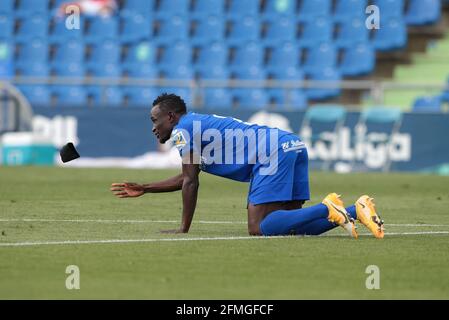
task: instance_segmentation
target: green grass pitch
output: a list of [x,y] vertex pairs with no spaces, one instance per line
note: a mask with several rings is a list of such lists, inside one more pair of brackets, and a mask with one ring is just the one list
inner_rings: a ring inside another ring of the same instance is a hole
[[[379,212],[386,223],[386,237],[382,241],[363,235],[357,240],[347,238],[340,227],[322,237],[246,238],[246,198],[248,185],[201,174],[198,207],[190,233],[186,235],[161,234],[159,230],[176,228],[180,217],[181,193],[154,194],[135,199],[115,199],[109,191],[110,183],[123,181],[148,182],[172,176],[177,171],[43,168],[24,167],[12,168],[0,167],[0,299],[240,299],[418,299],[449,299],[449,177],[393,174],[359,174],[339,175],[328,173],[311,173],[312,200],[306,205],[316,204],[329,192],[341,192],[346,205],[352,204],[360,194],[367,193],[375,198]],[[68,290],[65,285],[68,265],[77,265],[80,270],[80,290]],[[368,265],[377,265],[380,270],[380,290],[368,290],[365,285]],[[367,230],[359,224],[359,233],[366,234]]]

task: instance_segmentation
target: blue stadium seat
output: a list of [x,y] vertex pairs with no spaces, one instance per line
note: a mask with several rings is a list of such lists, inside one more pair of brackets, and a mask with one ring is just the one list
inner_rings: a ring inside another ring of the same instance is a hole
[[87,93],[84,87],[80,86],[72,85],[70,86],[53,86],[51,91],[53,95],[57,98],[57,104],[59,108],[64,106],[71,107],[80,107],[87,106]]
[[260,22],[258,18],[254,16],[245,16],[231,19],[231,28],[228,37],[228,42],[233,43],[242,43],[253,40],[259,40],[261,35]]
[[172,93],[177,95],[181,97],[189,108],[189,107],[193,106],[194,98],[192,91],[190,88],[180,87],[160,87],[162,88],[157,88],[158,92],[157,95],[159,95],[162,93]]
[[336,48],[331,44],[327,43],[323,43],[318,46],[311,48],[307,50],[307,56],[305,61],[302,67],[303,67],[306,72],[312,72],[317,70],[321,70],[325,68],[332,68],[336,66],[337,62],[337,58],[338,54]]
[[232,73],[234,78],[238,80],[252,80],[265,81],[267,77],[265,70],[260,67],[257,66],[245,67],[246,66],[240,67],[241,66],[234,68],[233,69]]
[[27,63],[31,62],[38,63],[48,63],[49,53],[48,46],[48,42],[37,38],[23,44],[20,49],[17,59],[17,63]]
[[375,66],[376,56],[375,52],[371,45],[367,43],[358,43],[346,48],[344,52],[343,58],[340,67],[341,74],[344,76],[359,76],[364,75],[370,73],[374,70]]
[[449,103],[449,76],[446,83],[446,88],[447,89],[443,90],[441,97],[443,102]]
[[68,40],[70,41],[62,42],[54,48],[56,49],[53,59],[53,64],[58,64],[70,62],[75,63],[80,63],[84,62],[85,56],[85,47],[83,42],[75,40]]
[[13,62],[14,58],[14,46],[12,41],[3,39],[0,38],[0,64],[10,64]]
[[13,17],[7,15],[6,13],[0,12],[0,39],[8,39],[13,37],[14,31],[14,18],[11,18]]
[[282,67],[284,68],[288,66],[295,66],[299,65],[300,60],[301,56],[301,49],[296,43],[292,42],[285,42],[278,46],[273,47],[267,65],[270,67]]
[[104,64],[100,63],[102,64],[96,64],[92,65],[89,69],[89,72],[95,77],[97,77],[118,78],[122,76],[122,71],[120,65],[121,64],[111,63]]
[[160,39],[166,42],[169,42],[173,40],[186,39],[189,37],[190,27],[190,22],[187,16],[181,15],[171,15],[166,17],[159,19],[159,27],[157,35],[157,39]]
[[124,93],[128,100],[128,105],[131,107],[149,107],[154,100],[158,95],[159,91],[155,88],[149,87],[128,87],[124,89]]
[[325,16],[321,16],[309,21],[305,22],[300,37],[299,42],[301,46],[306,47],[312,47],[317,45],[323,42],[328,42],[332,41],[334,25],[332,20]]
[[271,103],[275,105],[275,110],[304,110],[307,108],[308,104],[307,96],[303,90],[297,89],[292,89],[288,90],[284,89],[269,89],[268,94],[270,98]]
[[191,65],[183,65],[185,66],[179,65],[181,66],[168,66],[164,69],[162,67],[162,71],[165,77],[165,78],[175,80],[192,80],[194,77],[194,73],[190,66]]
[[85,69],[83,65],[79,63],[77,63],[71,62],[73,63],[65,62],[67,63],[62,63],[54,65],[52,69],[54,74],[57,76],[64,77],[84,77],[85,75]]
[[66,41],[70,39],[74,39],[79,40],[83,39],[84,35],[84,26],[85,20],[81,15],[80,22],[80,28],[78,29],[67,29],[65,20],[60,20],[56,21],[52,29],[52,31],[50,35],[50,38],[52,42],[60,43]]
[[300,16],[304,18],[305,19],[313,19],[313,17],[317,16],[328,15],[331,13],[332,5],[332,1],[330,0],[302,0],[301,5],[299,11]]
[[229,9],[229,14],[235,16],[250,15],[254,16],[258,15],[260,8],[260,1],[258,0],[247,0],[243,1],[239,0],[231,0],[230,6]]
[[4,14],[9,16],[14,12],[14,8],[15,0],[4,0],[0,1],[0,14]]
[[13,56],[14,54],[12,41],[7,41],[0,39],[0,79],[8,79],[13,77],[14,75],[14,60]]
[[283,41],[294,41],[296,38],[297,30],[297,26],[296,19],[288,16],[277,16],[279,17],[271,18],[267,19],[266,21],[268,25],[267,30],[265,35],[265,39],[267,42],[276,43]]
[[230,77],[230,72],[228,68],[220,65],[210,66],[205,65],[207,66],[197,66],[196,69],[197,74],[200,80],[228,80]]
[[196,0],[195,3],[193,10],[193,14],[204,15],[215,15],[220,16],[224,14],[225,10],[225,0]]
[[333,17],[335,19],[341,20],[342,19],[354,17],[366,17],[365,12],[368,5],[368,0],[337,0]]
[[191,64],[192,60],[192,50],[189,42],[179,41],[165,48],[160,63],[163,65],[187,65]]
[[117,86],[109,86],[105,87],[99,86],[91,86],[86,89],[88,96],[92,98],[93,106],[117,107],[122,107],[124,99],[124,95],[121,88]]
[[230,109],[232,108],[232,94],[228,89],[224,88],[206,88],[204,91],[204,101],[203,101],[205,108]]
[[[375,132],[379,133],[380,132],[385,133],[378,136],[377,141],[379,143],[391,144],[391,138],[398,133],[401,127],[403,116],[401,109],[395,107],[381,106],[375,106],[364,109],[360,114],[358,122],[355,127],[361,126],[365,127],[365,131],[364,138],[358,138],[360,144],[367,141],[371,133]],[[383,162],[382,171],[386,172],[390,169],[392,160],[388,151]],[[353,168],[356,161],[354,158],[351,165]],[[365,170],[368,169],[365,165]]]
[[18,85],[18,88],[27,99],[33,107],[40,107],[42,106],[47,107],[51,107],[51,96],[49,88],[47,86],[39,85]]
[[158,9],[157,10],[158,15],[164,15],[183,14],[188,14],[190,10],[190,0],[160,0]]
[[18,3],[18,7],[16,11],[16,15],[22,17],[34,16],[38,15],[43,16],[47,16],[49,12],[49,8],[50,0],[20,0]]
[[284,66],[282,67],[268,67],[266,68],[268,76],[272,79],[274,80],[278,80],[285,81],[285,80],[292,81],[299,81],[304,79],[305,75],[303,70],[293,66]]
[[425,97],[419,97],[414,101],[412,109],[413,112],[427,112],[432,113],[437,112],[441,112],[443,111],[442,106],[442,97],[440,96],[427,96]]
[[67,0],[54,0],[53,2],[53,6],[51,7],[56,8],[58,8],[62,6],[64,4],[66,4],[71,2],[73,1]]
[[207,45],[201,47],[196,61],[196,65],[203,66],[212,66],[216,65],[223,66],[227,64],[228,58],[228,47],[222,42],[214,42]]
[[264,61],[264,49],[259,43],[255,42],[249,42],[236,48],[234,57],[232,63],[233,66],[242,66],[240,65],[250,66],[254,65],[257,66],[262,65]]
[[152,64],[156,62],[157,56],[157,48],[151,42],[147,41],[142,42],[133,44],[128,50],[124,60],[124,64]]
[[405,19],[408,25],[424,25],[436,23],[440,19],[441,15],[441,0],[411,0],[409,4],[408,9],[405,15]]
[[50,70],[47,64],[37,63],[29,62],[31,63],[22,64],[16,68],[16,74],[21,76],[40,77],[48,77],[50,74]]
[[256,88],[257,89],[245,88],[232,89],[233,96],[238,102],[239,108],[246,109],[261,109],[267,107],[269,104],[269,97],[266,91],[267,90]]
[[[334,98],[339,96],[341,92],[341,88],[309,88],[305,90],[308,98],[308,100],[323,100],[331,98]],[[309,80],[316,81],[337,82],[338,84],[341,80],[341,74],[336,70],[332,68],[327,68],[318,70],[311,72],[308,76]]]
[[[312,133],[309,138],[310,143],[313,144],[322,139],[325,132],[327,132],[337,136],[345,122],[347,113],[345,107],[340,105],[326,104],[324,105],[314,105],[307,109],[304,115],[300,128],[301,132],[307,129]],[[319,167],[322,170],[329,170],[332,161],[331,157],[327,157],[327,159],[320,160],[310,164],[315,168]]]
[[22,20],[16,37],[17,41],[22,42],[30,41],[34,38],[47,38],[49,30],[49,24],[48,17],[38,15],[34,15]]
[[86,40],[90,42],[97,42],[112,39],[117,39],[119,32],[119,22],[118,18],[114,17],[109,17],[105,18],[99,17],[89,19],[90,23],[86,35]]
[[358,17],[351,17],[344,21],[339,24],[339,31],[336,39],[335,44],[340,47],[344,47],[349,46],[355,43],[364,42],[369,41],[369,31],[366,27],[365,23],[365,19]]
[[140,14],[144,16],[147,16],[153,12],[155,7],[154,0],[144,0],[146,1],[138,0],[126,0],[124,3],[122,10],[121,9],[122,16],[126,16],[131,15]]
[[13,63],[4,63],[0,61],[0,79],[10,79],[14,77],[14,72]]
[[160,76],[160,71],[158,67],[156,65],[152,64],[131,64],[133,65],[128,65],[124,67],[124,70],[130,78],[135,78],[154,79],[158,79]]
[[226,24],[223,18],[217,15],[206,15],[202,17],[195,20],[195,24],[194,33],[192,37],[192,41],[203,44],[209,41],[214,40],[221,40],[224,38],[226,29]]
[[145,40],[151,39],[153,35],[153,22],[148,16],[144,16],[140,14],[136,15],[133,15],[122,18],[122,28],[120,36],[122,43],[132,43],[140,41]]
[[405,4],[404,0],[374,0],[373,4],[377,6],[377,8],[378,6],[382,16],[386,16],[386,15],[394,17],[402,17],[404,14],[404,6]]
[[264,12],[265,15],[270,16],[283,15],[294,16],[296,13],[296,0],[267,0],[265,5]]
[[387,17],[382,20],[380,29],[374,30],[374,36],[372,40],[374,46],[376,50],[382,51],[386,51],[398,49],[403,48],[407,43],[407,29],[404,20],[401,18]]
[[96,64],[100,63],[105,64],[111,63],[112,64],[119,64],[121,57],[121,46],[116,42],[112,40],[107,40],[94,46],[93,46],[91,54],[89,61],[89,64]]
[[444,91],[441,96],[442,101],[448,103],[449,103],[449,89],[448,91]]

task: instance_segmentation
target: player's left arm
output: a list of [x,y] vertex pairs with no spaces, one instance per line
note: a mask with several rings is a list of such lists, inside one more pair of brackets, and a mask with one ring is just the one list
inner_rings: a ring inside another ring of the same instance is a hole
[[[199,186],[199,175],[200,171],[199,164],[197,164],[193,161],[185,163],[185,161],[182,166],[182,176],[183,174],[182,190],[183,208],[181,225],[179,230],[172,230],[162,231],[165,233],[186,233],[189,231],[190,227],[196,207],[197,202],[197,198]],[[190,157],[191,161],[193,156],[191,152]]]

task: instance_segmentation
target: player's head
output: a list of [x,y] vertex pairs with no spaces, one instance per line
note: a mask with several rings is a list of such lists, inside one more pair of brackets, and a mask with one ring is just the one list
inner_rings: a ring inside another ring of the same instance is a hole
[[160,143],[164,143],[170,139],[171,133],[173,129],[177,124],[179,120],[179,118],[187,112],[185,103],[182,98],[174,94],[168,94],[164,93],[156,98],[153,103],[153,106],[151,110],[151,119],[153,123],[153,132],[156,136]]

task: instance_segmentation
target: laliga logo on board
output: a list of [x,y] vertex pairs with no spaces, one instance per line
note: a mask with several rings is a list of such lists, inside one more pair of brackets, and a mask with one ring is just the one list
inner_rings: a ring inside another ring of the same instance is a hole
[[337,132],[324,132],[320,134],[320,138],[316,141],[312,141],[312,129],[309,127],[302,128],[300,135],[307,146],[309,157],[312,160],[334,161],[338,160],[347,161],[357,161],[362,162],[368,169],[380,169],[390,160],[393,162],[406,162],[411,160],[412,148],[411,134],[401,133],[390,134],[379,132],[367,132],[366,126],[360,125],[354,128],[354,134],[351,136],[351,129],[347,127],[343,127]]

